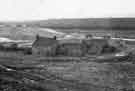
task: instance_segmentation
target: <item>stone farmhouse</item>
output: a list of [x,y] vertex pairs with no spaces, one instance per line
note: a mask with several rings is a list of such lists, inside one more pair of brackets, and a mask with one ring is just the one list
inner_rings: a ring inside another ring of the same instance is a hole
[[38,55],[49,56],[50,55],[51,56],[55,55],[55,50],[58,43],[58,42],[55,38],[54,36],[54,38],[50,38],[46,37],[37,36],[35,41],[32,46],[32,53],[37,55],[38,53]]

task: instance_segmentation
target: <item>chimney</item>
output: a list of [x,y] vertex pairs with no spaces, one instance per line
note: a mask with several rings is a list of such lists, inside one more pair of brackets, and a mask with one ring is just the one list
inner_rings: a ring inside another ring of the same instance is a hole
[[57,38],[56,36],[53,37],[55,41]]
[[36,38],[37,41],[39,39],[39,35],[37,33]]

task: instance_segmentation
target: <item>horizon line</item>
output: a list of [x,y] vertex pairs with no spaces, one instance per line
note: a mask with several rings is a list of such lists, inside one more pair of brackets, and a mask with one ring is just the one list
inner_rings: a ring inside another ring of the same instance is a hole
[[64,20],[77,19],[135,19],[135,15],[134,17],[129,17],[123,16],[121,17],[81,17],[77,18],[79,17],[75,18],[76,17],[70,18],[54,18],[42,19],[38,19],[24,20],[7,20],[3,21],[5,20],[0,20],[0,23],[21,23],[25,22],[23,23],[28,22],[36,22],[41,21],[54,20]]

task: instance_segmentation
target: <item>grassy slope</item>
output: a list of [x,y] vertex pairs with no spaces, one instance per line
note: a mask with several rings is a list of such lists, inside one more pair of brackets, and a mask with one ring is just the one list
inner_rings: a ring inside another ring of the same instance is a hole
[[[72,91],[119,91],[115,89],[125,88],[130,89],[135,86],[134,85],[135,80],[134,79],[134,73],[135,75],[134,69],[135,65],[129,62],[105,62],[100,63],[96,62],[86,61],[80,60],[79,62],[77,61],[57,62],[56,61],[54,62],[52,61],[50,62],[44,59],[41,59],[40,61],[40,57],[37,56],[32,57],[28,56],[18,55],[13,55],[13,53],[9,54],[7,54],[4,58],[2,53],[1,52],[0,57],[0,64],[3,65],[9,65],[12,67],[16,67],[19,69],[29,73],[37,76],[38,77],[43,77],[45,81],[39,82],[40,84],[44,82],[46,83],[47,78],[48,79],[51,79],[48,84],[42,84],[41,86],[50,86],[47,88],[52,88],[54,85],[56,89],[57,88],[58,91],[60,91],[60,89],[65,89],[65,88]],[[26,77],[22,75],[21,78]],[[13,74],[13,76],[10,76],[15,79]],[[7,76],[9,76],[3,73],[1,73]],[[36,69],[31,69],[32,67]],[[50,91],[54,91],[56,90],[52,90]],[[109,89],[113,89],[114,90],[111,90]],[[107,89],[108,89],[108,90],[104,90]]]

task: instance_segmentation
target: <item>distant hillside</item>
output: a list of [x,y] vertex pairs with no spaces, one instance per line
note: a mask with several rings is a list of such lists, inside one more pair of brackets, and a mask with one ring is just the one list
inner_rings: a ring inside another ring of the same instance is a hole
[[90,18],[86,19],[55,19],[47,20],[39,21],[31,23],[28,23],[31,25],[40,27],[55,28],[70,29],[70,28],[74,29],[72,28],[87,29],[135,29],[135,18]]
[[135,29],[135,18],[83,18],[79,19],[81,18],[78,18],[74,19],[50,19],[46,20],[32,21],[16,22],[8,22],[2,23],[4,22],[0,22],[0,26],[3,25],[8,25],[6,26],[11,25],[17,25],[17,27],[21,27],[19,26],[24,25],[36,27],[50,28],[61,29],[71,29],[75,28],[82,29]]
[[[59,36],[60,35],[56,32],[63,32],[67,33],[85,31],[88,33],[90,33],[90,31],[93,31],[97,33],[100,31],[101,32],[104,34],[108,32],[111,33],[107,30],[113,30],[114,33],[114,30],[116,34],[116,31],[118,35],[126,36],[130,37],[135,35],[135,18],[87,18],[83,19],[54,19],[44,20],[34,21],[16,22],[0,22],[0,37],[6,37],[14,39],[32,40],[35,38],[36,34],[43,36],[51,37],[55,35]],[[48,30],[48,28],[52,28],[52,30]],[[122,31],[125,30],[124,32]],[[47,27],[47,31],[46,29]],[[112,31],[110,32],[112,33]]]

